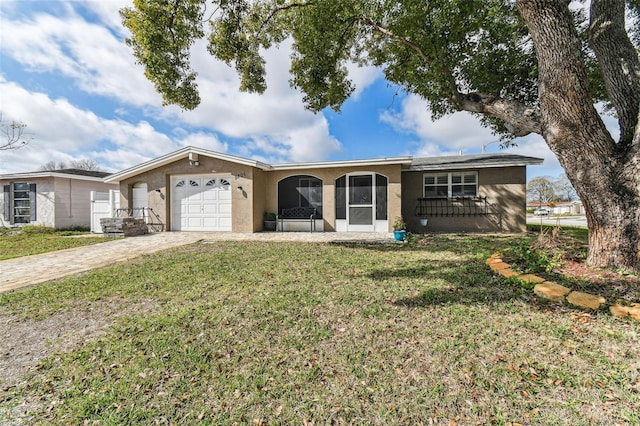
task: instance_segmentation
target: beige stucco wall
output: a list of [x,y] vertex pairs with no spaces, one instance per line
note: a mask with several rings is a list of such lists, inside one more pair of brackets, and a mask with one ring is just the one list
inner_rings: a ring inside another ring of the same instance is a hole
[[253,169],[253,180],[253,232],[257,232],[263,230],[263,223],[264,213],[267,212],[267,181],[266,177],[267,173],[259,169]]
[[[417,199],[423,196],[423,172],[404,172],[402,178],[403,193],[402,197],[403,211],[403,216],[407,222],[409,230],[413,232],[448,232],[452,231],[487,232],[526,232],[526,167],[510,167],[478,169],[479,196],[486,196],[490,205],[490,214],[486,216],[448,217],[429,217],[427,227],[420,226],[419,218],[415,216],[415,210]],[[447,172],[454,172],[457,170],[447,170]]]
[[401,214],[401,165],[384,165],[372,167],[348,167],[322,168],[306,170],[286,170],[272,171],[265,173],[266,179],[266,202],[265,206],[266,211],[277,212],[278,194],[278,182],[290,176],[303,175],[310,175],[323,181],[323,218],[325,231],[335,231],[335,180],[348,173],[363,172],[371,172],[381,174],[388,178],[388,210],[389,230],[390,232],[393,219]]
[[[133,185],[139,182],[146,182],[148,193],[148,207],[153,209],[167,230],[172,230],[171,217],[171,177],[178,175],[232,175],[232,232],[252,232],[262,228],[262,212],[258,220],[254,210],[254,191],[252,183],[256,169],[252,167],[209,157],[199,156],[199,166],[190,165],[188,158],[183,158],[167,165],[141,174],[129,179],[120,182],[121,208],[127,208],[131,207]],[[238,191],[238,187],[242,187],[242,191]]]
[[[335,231],[335,180],[348,173],[359,172],[375,172],[388,177],[389,205],[389,224],[401,212],[401,196],[400,191],[401,169],[400,165],[394,165],[370,167],[356,167],[326,168],[306,170],[269,171],[212,158],[200,156],[198,166],[190,166],[188,159],[184,158],[162,167],[138,175],[120,182],[121,208],[131,207],[133,185],[139,182],[147,182],[148,204],[165,224],[165,230],[171,230],[171,196],[170,185],[171,177],[177,175],[220,174],[232,175],[232,232],[257,232],[263,230],[263,216],[265,212],[277,212],[277,185],[280,180],[290,176],[310,175],[323,180],[323,203],[324,231]],[[242,191],[237,190],[242,186]]]
[[147,182],[148,204],[165,224],[165,230],[171,230],[171,177],[177,175],[232,175],[232,232],[255,232],[263,230],[263,216],[265,212],[278,212],[278,182],[291,176],[308,175],[316,177],[323,182],[323,225],[325,231],[335,231],[335,180],[349,173],[378,173],[388,177],[388,212],[389,232],[396,217],[402,215],[412,232],[447,231],[495,231],[522,232],[526,230],[525,202],[526,198],[526,167],[509,167],[478,170],[479,195],[488,197],[491,214],[484,216],[458,217],[430,217],[427,228],[420,226],[419,218],[415,216],[416,199],[423,196],[423,172],[402,172],[400,165],[314,168],[310,169],[265,171],[260,169],[214,158],[200,156],[198,166],[189,165],[189,159],[185,158],[120,182],[121,208],[130,207],[133,185],[139,182]]

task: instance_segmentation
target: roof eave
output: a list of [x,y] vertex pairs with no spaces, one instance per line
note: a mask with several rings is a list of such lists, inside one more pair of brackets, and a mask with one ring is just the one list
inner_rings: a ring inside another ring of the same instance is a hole
[[502,162],[474,163],[451,163],[427,165],[412,165],[403,171],[433,171],[450,170],[454,169],[458,170],[465,169],[480,169],[485,168],[508,167],[519,167],[533,165],[541,165],[545,161],[542,159],[528,160]]
[[264,170],[270,169],[270,166],[261,162],[230,155],[207,150],[195,147],[188,146],[184,148],[121,171],[107,177],[104,181],[108,183],[116,183],[129,178],[179,160],[188,157],[190,153],[195,153],[199,155],[205,156],[258,168]]
[[356,160],[335,161],[323,162],[291,163],[284,163],[272,165],[270,170],[295,170],[314,169],[325,168],[348,167],[374,166],[389,165],[402,165],[411,164],[413,158],[409,156],[405,156],[403,157],[389,157],[376,159]]
[[60,178],[69,178],[77,180],[93,181],[98,182],[105,182],[105,178],[101,177],[90,176],[71,174],[61,173],[57,173],[54,171],[44,171],[42,172],[36,172],[16,173],[10,174],[0,175],[0,179],[4,180],[15,179],[45,178],[49,177]]

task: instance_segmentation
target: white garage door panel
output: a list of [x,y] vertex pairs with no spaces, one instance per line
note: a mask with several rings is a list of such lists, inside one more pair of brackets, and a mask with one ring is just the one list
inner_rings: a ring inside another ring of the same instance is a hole
[[203,207],[203,213],[206,214],[217,214],[219,210],[217,205],[208,204],[204,204]]
[[190,217],[186,219],[186,226],[190,228],[197,228],[202,227],[202,220],[199,218]]
[[215,191],[208,191],[202,194],[204,198],[202,199],[209,201],[214,201],[218,199],[218,193]]
[[204,176],[190,175],[188,176],[177,176],[172,178],[172,221],[174,230],[191,231],[231,231],[231,220],[232,204],[230,176],[224,176],[208,175]]
[[203,226],[208,227],[218,227],[219,225],[219,220],[215,218],[207,217],[205,218],[203,218]]

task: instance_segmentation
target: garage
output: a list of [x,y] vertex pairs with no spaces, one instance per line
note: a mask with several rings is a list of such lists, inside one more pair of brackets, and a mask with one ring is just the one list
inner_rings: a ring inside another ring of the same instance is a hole
[[177,231],[232,231],[232,213],[231,176],[209,175],[185,175],[171,177],[172,219],[172,230]]

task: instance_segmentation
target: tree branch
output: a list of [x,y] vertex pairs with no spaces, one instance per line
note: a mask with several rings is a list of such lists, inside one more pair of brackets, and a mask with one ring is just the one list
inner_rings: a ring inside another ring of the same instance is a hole
[[[524,136],[531,133],[542,134],[542,129],[539,110],[528,107],[520,102],[478,93],[463,94],[459,92],[455,78],[450,69],[443,71],[447,76],[447,84],[452,103],[457,109],[492,116],[502,120],[506,128],[517,137]],[[426,53],[422,48],[407,38],[398,35],[367,17],[362,17],[361,20],[382,34],[408,47],[414,51],[428,64],[436,64]]]
[[25,138],[24,129],[28,126],[21,122],[12,121],[10,124],[2,124],[2,114],[0,114],[0,130],[6,141],[0,143],[0,151],[5,150],[18,149],[28,144],[33,137]]
[[503,121],[505,126],[514,136],[519,137],[525,136],[531,133],[542,134],[541,116],[540,111],[536,108],[529,107],[518,101],[501,98],[496,96],[479,93],[472,93],[464,94],[458,92],[454,97],[453,102],[458,110],[466,111],[495,117]]
[[638,118],[640,111],[640,60],[638,53],[630,39],[625,28],[625,0],[591,0],[591,19],[589,27],[589,42],[596,55],[600,69],[603,75],[607,92],[619,118],[620,132],[620,143],[623,148],[632,144],[640,126]]
[[275,8],[270,12],[268,16],[264,19],[258,32],[261,33],[264,27],[277,13],[288,10],[293,8],[311,6],[316,3],[309,1],[311,2],[299,3],[292,3]]
[[397,35],[385,27],[377,23],[370,18],[362,15],[361,19],[364,23],[370,26],[380,33],[385,35],[390,38],[401,43],[415,51],[425,62],[429,63],[433,63],[433,60],[426,54],[422,48],[410,40],[404,37]]

